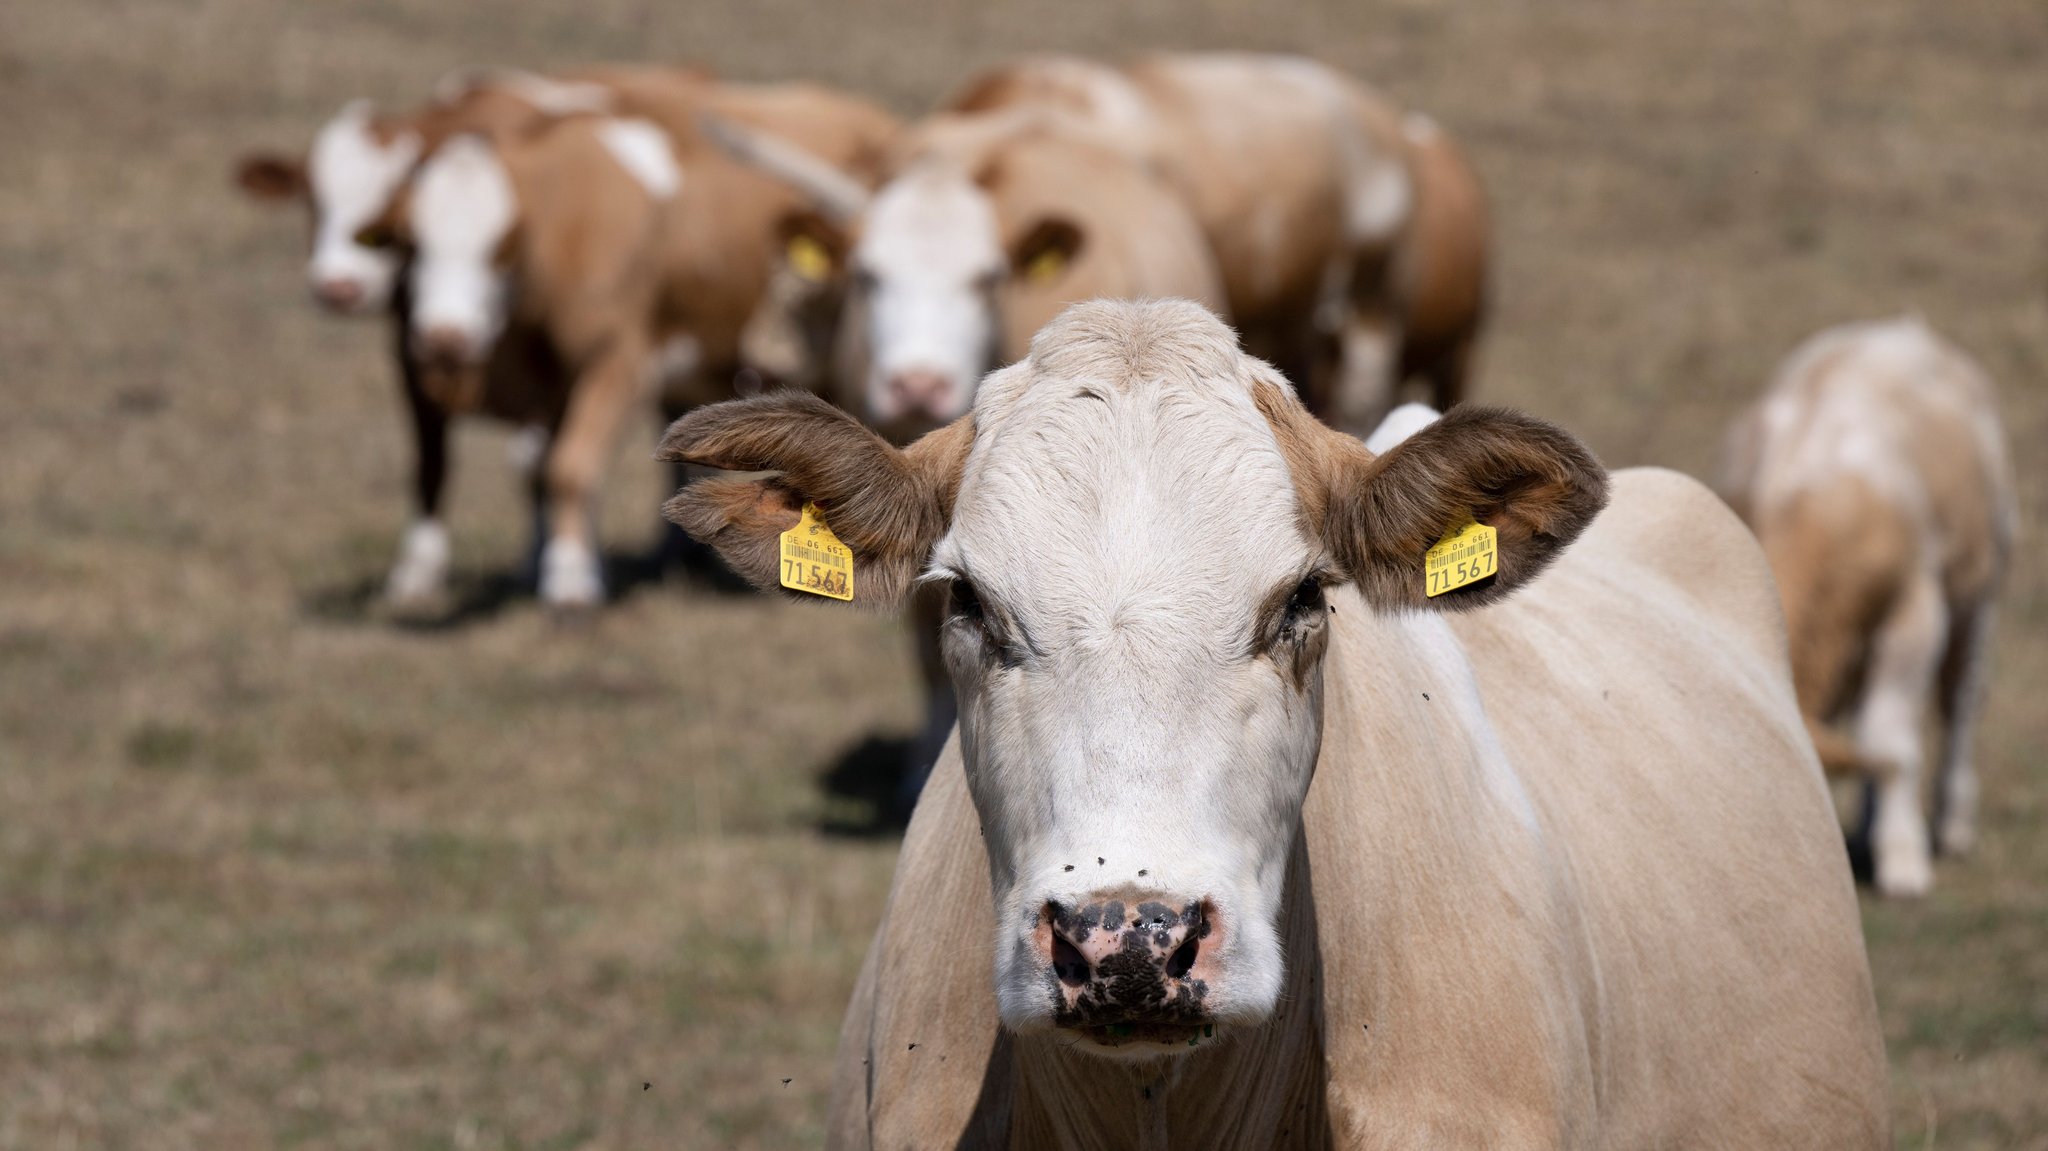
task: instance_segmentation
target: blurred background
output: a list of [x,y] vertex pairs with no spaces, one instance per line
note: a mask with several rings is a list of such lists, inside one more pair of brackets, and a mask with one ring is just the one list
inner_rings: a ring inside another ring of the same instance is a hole
[[[305,299],[303,222],[244,202],[229,182],[234,157],[257,145],[296,150],[349,97],[405,108],[459,66],[694,61],[733,79],[815,78],[916,116],[971,71],[1033,49],[1258,48],[1316,55],[1443,121],[1473,154],[1497,216],[1495,311],[1480,351],[1475,397],[1527,408],[1582,433],[1611,467],[1655,462],[1706,475],[1723,427],[1796,341],[1826,324],[1917,311],[1981,360],[1999,386],[2020,472],[2024,535],[2001,622],[1982,744],[1985,823],[1976,856],[1942,864],[1929,899],[1863,905],[1903,1147],[2048,1148],[2048,708],[2048,583],[2039,564],[2048,415],[2048,8],[2036,0],[1711,2],[1031,3],[541,0],[494,4],[416,0],[14,0],[0,9],[0,985],[0,1148],[784,1148],[818,1144],[839,1017],[885,893],[896,848],[874,763],[915,734],[923,712],[909,637],[899,621],[614,574],[615,604],[576,628],[555,624],[518,584],[527,513],[491,426],[462,430],[453,492],[454,606],[430,620],[388,618],[376,600],[401,523],[409,457],[384,324],[323,317]],[[651,420],[631,426],[606,493],[605,540],[623,554],[651,546],[663,488]]]

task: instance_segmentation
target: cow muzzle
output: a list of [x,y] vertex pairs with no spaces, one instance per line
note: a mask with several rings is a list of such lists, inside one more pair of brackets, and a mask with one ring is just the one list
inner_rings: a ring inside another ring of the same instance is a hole
[[352,313],[364,309],[368,290],[360,280],[347,277],[326,277],[315,280],[312,285],[312,292],[317,302],[323,307],[331,311],[341,313]]
[[1036,935],[1054,992],[1053,1024],[1104,1048],[1189,1048],[1215,1036],[1215,1020],[1207,1003],[1223,972],[1217,959],[1224,925],[1214,905],[1207,899],[1181,900],[1148,893],[1109,893],[1078,903],[1047,902]]
[[422,391],[439,406],[452,413],[469,412],[479,407],[482,401],[485,381],[481,343],[459,329],[438,326],[414,332],[413,353],[419,365]]

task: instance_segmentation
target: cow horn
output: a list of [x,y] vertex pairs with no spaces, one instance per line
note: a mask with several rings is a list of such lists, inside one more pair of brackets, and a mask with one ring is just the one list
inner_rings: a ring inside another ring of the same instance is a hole
[[871,199],[870,191],[859,181],[827,161],[780,137],[753,130],[708,112],[699,114],[699,126],[714,144],[737,161],[758,168],[797,190],[812,201],[815,207],[835,223],[846,223],[858,217]]

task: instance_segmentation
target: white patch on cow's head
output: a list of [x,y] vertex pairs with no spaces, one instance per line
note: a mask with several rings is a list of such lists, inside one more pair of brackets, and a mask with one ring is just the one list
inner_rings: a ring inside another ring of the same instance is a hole
[[320,129],[308,157],[308,180],[314,218],[313,248],[306,273],[318,297],[332,305],[355,311],[380,310],[388,301],[399,264],[396,254],[357,242],[360,231],[383,214],[418,157],[421,139],[413,132],[401,131],[387,141],[377,138],[368,101],[354,101]]
[[998,332],[995,291],[1007,269],[994,208],[988,194],[957,168],[937,164],[919,167],[883,188],[874,199],[851,259],[852,289],[846,322],[863,326],[856,336],[868,350],[864,387],[865,417],[882,426],[913,418],[945,423],[965,412],[972,401],[975,382],[994,365]]
[[1187,981],[1205,1018],[1224,1025],[1257,1022],[1273,1009],[1283,977],[1278,922],[1284,874],[1320,742],[1323,553],[1302,529],[1290,473],[1274,430],[1253,401],[1252,369],[1227,328],[1197,305],[1176,301],[1144,305],[1093,303],[1071,308],[1035,338],[1030,359],[987,377],[975,405],[975,445],[964,470],[949,531],[934,550],[931,578],[953,580],[954,609],[942,639],[960,698],[962,748],[989,855],[998,917],[997,991],[1004,1023],[1028,1031],[1067,1021],[1046,961],[1048,909],[1150,904],[1199,908],[1209,928]]
[[416,332],[431,340],[445,335],[461,345],[469,359],[480,360],[505,325],[507,302],[506,276],[499,264],[500,248],[517,221],[518,206],[510,175],[491,145],[480,137],[464,135],[449,140],[421,166],[412,188],[409,217],[416,251],[413,267],[413,323]]
[[596,130],[599,141],[622,167],[657,201],[666,201],[674,198],[681,188],[683,174],[668,137],[657,125],[643,119],[606,119]]

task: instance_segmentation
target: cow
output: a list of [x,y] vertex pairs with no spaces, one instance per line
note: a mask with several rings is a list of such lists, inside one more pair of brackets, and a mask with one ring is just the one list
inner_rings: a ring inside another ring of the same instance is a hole
[[[940,107],[935,125],[1053,112],[1084,122],[1110,147],[1158,174],[1193,214],[1221,274],[1227,309],[1251,349],[1281,363],[1331,419],[1362,436],[1392,405],[1399,377],[1422,375],[1440,409],[1460,400],[1485,300],[1486,211],[1476,178],[1455,143],[1426,117],[1403,117],[1380,95],[1322,65],[1298,58],[1202,54],[1148,56],[1117,66],[1064,56],[1030,58],[984,73]],[[735,150],[811,191],[819,215],[805,222],[806,252],[831,252],[852,266],[843,387],[857,408],[883,424],[905,411],[932,423],[964,412],[980,372],[1021,354],[1021,341],[989,338],[1001,323],[971,277],[937,275],[903,236],[906,219],[948,220],[950,248],[991,246],[994,240],[972,183],[889,185],[868,204],[778,148],[740,143]],[[919,151],[910,149],[896,167],[915,166]]]
[[[851,553],[853,604],[888,609],[918,586],[945,590],[944,646],[961,720],[912,818],[887,906],[844,1019],[828,1138],[831,1148],[1888,1147],[1887,1071],[1851,879],[1825,785],[1795,702],[1771,571],[1741,521],[1695,480],[1652,468],[1609,475],[1569,433],[1520,414],[1463,404],[1379,455],[1314,419],[1275,369],[1242,353],[1228,327],[1192,303],[1096,301],[1072,307],[1034,338],[1026,358],[985,378],[969,414],[900,449],[813,395],[776,394],[699,409],[669,429],[661,456],[734,472],[683,489],[666,511],[762,587],[778,584],[778,537],[810,510]],[[1428,585],[1436,548],[1480,567]]]
[[[1967,853],[1975,842],[1979,788],[1972,756],[1972,731],[1985,687],[1995,606],[2010,561],[2017,520],[2014,477],[1991,383],[1978,365],[1916,318],[1833,327],[1806,340],[1779,367],[1763,398],[1732,425],[1724,457],[1722,486],[1730,502],[1753,527],[1772,565],[1783,600],[1798,698],[1823,762],[1833,771],[1861,775],[1870,786],[1866,828],[1878,891],[1888,896],[1920,896],[1933,884],[1932,852]],[[1943,720],[1932,845],[1921,799],[1924,719],[1930,700]]]
[[[350,235],[352,243],[391,263],[411,253],[424,257],[400,283],[400,356],[420,448],[417,513],[386,587],[400,601],[432,598],[445,579],[450,549],[438,515],[449,417],[476,410],[544,430],[550,438],[534,482],[545,542],[538,550],[539,595],[553,607],[578,608],[602,601],[604,590],[589,506],[624,412],[657,379],[671,414],[694,402],[724,397],[737,370],[735,334],[760,301],[768,233],[760,219],[791,207],[787,189],[697,144],[693,118],[704,109],[784,133],[842,167],[858,171],[889,145],[899,124],[867,101],[808,85],[725,86],[691,70],[609,68],[552,79],[493,74],[445,96],[429,109],[468,108],[469,121],[447,112],[417,118],[411,132],[426,153],[379,216]],[[551,264],[546,273],[526,266],[517,301],[506,298],[515,255]],[[522,157],[523,192],[510,183],[509,155]],[[635,248],[658,233],[664,246],[647,253]],[[531,113],[523,119],[504,109],[513,98]]]
[[[688,69],[607,67],[553,77],[508,70],[453,74],[438,83],[429,102],[405,113],[378,112],[369,100],[353,100],[322,126],[304,157],[259,150],[241,158],[235,175],[243,190],[258,201],[303,204],[309,217],[311,241],[306,273],[313,297],[326,311],[341,315],[391,315],[392,345],[414,441],[413,516],[383,587],[387,601],[404,609],[434,602],[443,589],[452,553],[441,509],[450,462],[450,417],[461,413],[443,396],[431,394],[410,322],[411,300],[399,253],[384,224],[396,195],[426,156],[457,134],[515,138],[560,117],[648,107],[711,83],[703,73]],[[560,373],[544,335],[514,322],[493,350],[487,371],[463,408],[504,421],[520,430],[511,445],[515,465],[528,476],[539,520],[543,493],[538,470],[547,450],[548,430],[561,416]]]

